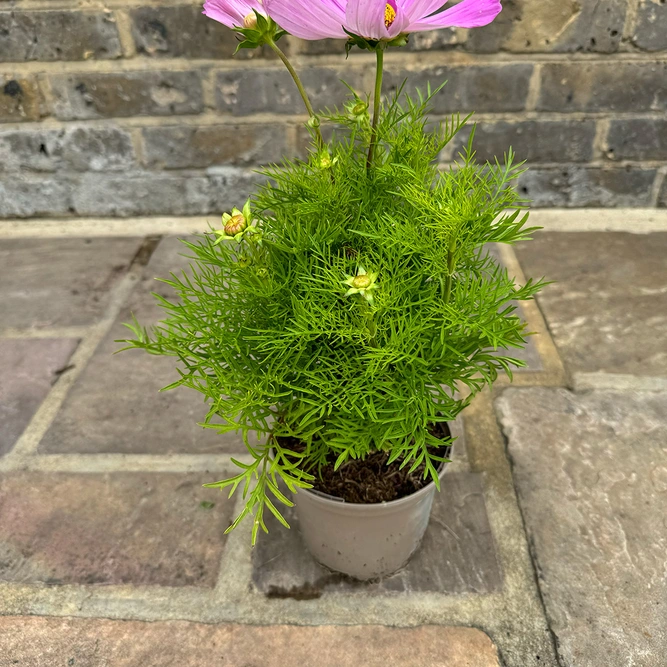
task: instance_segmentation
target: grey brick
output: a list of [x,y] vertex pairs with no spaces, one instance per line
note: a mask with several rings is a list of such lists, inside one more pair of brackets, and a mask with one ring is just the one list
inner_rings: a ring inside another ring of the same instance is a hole
[[[219,23],[203,15],[199,4],[194,5],[162,6],[143,6],[131,10],[132,32],[138,51],[151,56],[163,57],[209,58],[228,59],[232,57],[238,45],[236,34]],[[267,56],[267,49],[243,49],[235,56],[245,59]],[[274,53],[268,48],[268,54]]]
[[[219,110],[240,116],[269,111],[284,114],[305,113],[303,102],[289,73],[283,69],[273,69],[245,68],[237,70],[218,72],[217,77],[217,105]],[[359,91],[363,90],[363,70],[349,67],[342,69],[327,67],[306,67],[301,69],[300,76],[316,111],[342,103],[350,93],[340,80],[342,79]]]
[[127,131],[113,127],[92,127],[82,126],[63,129],[17,130],[0,131],[0,171],[13,171],[23,169],[39,171],[55,171],[61,169],[80,171],[95,171],[122,170],[132,167],[135,161],[130,135]]
[[546,3],[542,0],[506,0],[503,4],[503,10],[497,19],[488,26],[469,31],[465,48],[477,52],[490,53],[500,51],[523,52],[586,52],[607,53],[619,51],[627,10],[627,0],[601,0],[591,1],[565,0],[561,2]]
[[0,178],[0,218],[22,218],[52,216],[63,216],[71,213],[71,199],[73,184],[71,177],[41,177],[23,174],[19,174],[8,178]]
[[662,61],[640,62],[615,62],[609,61],[593,63],[582,62],[570,63],[550,63],[543,65],[541,90],[537,108],[541,110],[558,111],[661,111],[667,109],[667,62]]
[[637,12],[635,27],[632,36],[632,42],[641,49],[649,51],[667,51],[667,3],[663,0],[640,0]]
[[514,64],[508,65],[459,66],[455,67],[439,67],[422,69],[413,72],[405,71],[387,73],[385,91],[390,92],[398,88],[408,78],[407,91],[412,92],[417,88],[425,92],[428,83],[434,88],[447,81],[447,85],[433,100],[432,105],[434,113],[450,113],[462,111],[495,112],[519,111],[525,108],[533,66],[529,64]]
[[[516,122],[499,121],[495,122],[479,122],[476,129],[474,146],[479,161],[493,161],[495,157],[501,158],[511,146],[514,150],[518,160],[526,160],[531,163],[540,162],[558,163],[583,162],[589,161],[593,155],[593,142],[595,135],[595,120],[560,120],[556,121],[538,120]],[[464,130],[456,137],[454,155],[467,143],[469,130]]]
[[127,217],[145,215],[184,215],[219,214],[243,203],[260,179],[257,175],[245,170],[229,167],[213,170],[208,174],[200,172],[183,172],[157,173],[136,171],[117,175],[91,173],[82,175],[73,194],[73,211],[79,215]]
[[627,168],[604,169],[575,166],[565,166],[557,169],[531,168],[519,178],[519,187],[520,194],[531,199],[533,208],[549,207],[622,207],[626,208],[651,206],[651,197],[657,169]]
[[23,76],[16,77],[0,74],[0,122],[10,122],[33,121],[39,120],[43,111],[43,102],[37,79],[33,77]]
[[198,71],[134,71],[111,73],[83,73],[52,76],[50,81],[56,99],[54,110],[57,117],[65,120],[148,115],[196,114],[203,110],[202,85]]
[[663,118],[653,119],[644,118],[636,119],[611,120],[609,131],[606,141],[606,154],[609,159],[624,160],[667,160],[667,119]]
[[215,165],[259,165],[279,161],[289,150],[287,142],[287,128],[283,125],[263,125],[258,124],[238,125],[225,125],[194,127],[183,126],[147,128],[143,130],[145,158],[149,166],[155,168],[179,169],[188,168],[203,168]]
[[114,16],[111,12],[73,10],[33,10],[28,11],[12,9],[0,11],[0,61],[33,61],[82,60],[92,57],[96,59],[114,59],[123,55]]

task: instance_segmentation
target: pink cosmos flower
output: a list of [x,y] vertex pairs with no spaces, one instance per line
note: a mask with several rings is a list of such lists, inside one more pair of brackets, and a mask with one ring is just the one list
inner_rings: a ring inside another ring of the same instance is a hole
[[265,14],[262,4],[262,0],[206,0],[203,13],[208,17],[213,19],[221,23],[230,28],[235,28],[252,27],[255,17],[254,10],[259,12]]
[[326,38],[347,38],[349,33],[371,40],[390,40],[401,34],[447,27],[475,28],[489,24],[502,10],[500,0],[463,0],[458,4],[439,13],[434,13],[444,5],[447,0],[264,0],[265,8],[273,20],[289,33],[306,40],[314,40]]

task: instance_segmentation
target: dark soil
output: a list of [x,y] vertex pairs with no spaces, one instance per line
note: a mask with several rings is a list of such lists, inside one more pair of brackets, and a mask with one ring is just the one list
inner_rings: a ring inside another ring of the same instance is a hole
[[[430,483],[430,476],[424,479],[425,464],[421,465],[410,474],[410,463],[400,470],[403,459],[399,459],[388,465],[389,452],[374,452],[362,460],[348,460],[335,471],[333,461],[322,467],[320,473],[312,483],[315,490],[334,496],[351,503],[369,504],[392,501],[413,494]],[[432,426],[431,433],[442,440],[451,436],[447,423],[437,423]],[[281,438],[281,444],[295,451],[303,451],[303,445],[294,438]],[[429,447],[429,453],[441,457],[448,458],[451,452],[451,446],[437,448]]]

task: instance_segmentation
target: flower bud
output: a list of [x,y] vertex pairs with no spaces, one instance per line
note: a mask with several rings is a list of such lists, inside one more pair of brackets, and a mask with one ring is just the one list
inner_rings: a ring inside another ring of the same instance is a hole
[[252,12],[246,16],[243,22],[243,27],[247,29],[257,29],[257,18],[256,13]]
[[367,104],[361,101],[359,101],[352,109],[352,114],[357,116],[365,114],[367,112],[368,106]]
[[354,278],[352,282],[352,286],[356,289],[365,289],[369,287],[372,283],[371,277],[367,274],[361,274],[363,275],[358,275]]
[[242,213],[238,212],[234,213],[226,223],[224,227],[225,234],[229,236],[234,236],[245,230],[247,226],[247,221],[245,217]]

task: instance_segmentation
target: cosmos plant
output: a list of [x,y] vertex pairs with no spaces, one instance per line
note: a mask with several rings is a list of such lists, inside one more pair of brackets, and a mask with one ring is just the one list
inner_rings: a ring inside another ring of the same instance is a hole
[[[440,89],[409,96],[400,88],[391,99],[382,100],[383,53],[406,43],[410,32],[452,26],[471,28],[488,24],[502,8],[497,0],[464,0],[443,11],[440,0],[207,0],[203,13],[237,32],[240,48],[271,47],[288,67],[307,107],[313,144],[306,160],[287,160],[264,171],[266,181],[246,204],[223,215],[222,227],[186,244],[194,261],[186,274],[165,280],[175,291],[179,301],[159,300],[168,317],[150,331],[136,323],[129,325],[136,336],[125,344],[179,360],[179,379],[169,387],[185,386],[202,393],[209,407],[202,426],[222,432],[241,431],[249,456],[234,461],[239,473],[209,486],[243,494],[244,507],[230,529],[247,516],[253,516],[252,541],[266,528],[265,509],[286,525],[277,504],[293,505],[285,491],[309,487],[324,464],[340,466],[378,451],[438,483],[438,469],[451,442],[434,435],[434,424],[453,421],[479,390],[524,363],[508,352],[525,346],[526,328],[516,312],[516,302],[534,297],[541,283],[517,284],[487,251],[489,243],[513,243],[530,237],[524,203],[512,184],[522,171],[509,150],[502,163],[477,164],[472,146],[474,128],[460,150],[456,166],[444,172],[438,165],[439,155],[467,124],[457,114],[436,127],[426,126],[431,100]],[[295,69],[276,43],[288,32],[303,39],[347,38],[347,47],[374,51],[378,64],[374,97],[352,92],[342,108],[316,113]],[[320,131],[326,123],[335,131],[326,143]]]

